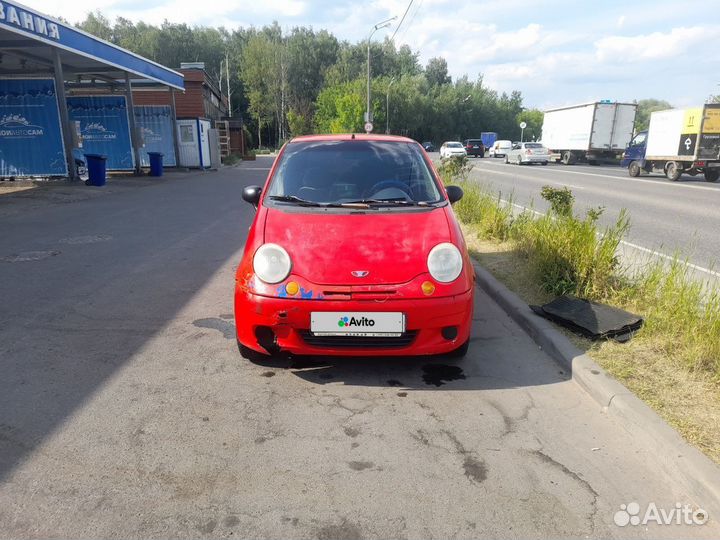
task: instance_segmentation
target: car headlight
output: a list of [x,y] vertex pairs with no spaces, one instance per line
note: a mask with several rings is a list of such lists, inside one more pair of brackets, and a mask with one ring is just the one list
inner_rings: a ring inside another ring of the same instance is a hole
[[427,263],[429,272],[433,278],[439,282],[447,283],[454,281],[460,275],[463,265],[463,258],[458,248],[454,245],[450,243],[441,243],[432,248],[428,256]]
[[292,266],[290,257],[284,248],[276,244],[271,243],[267,243],[258,248],[253,258],[253,268],[256,275],[263,281],[270,284],[278,283],[282,281],[289,275]]

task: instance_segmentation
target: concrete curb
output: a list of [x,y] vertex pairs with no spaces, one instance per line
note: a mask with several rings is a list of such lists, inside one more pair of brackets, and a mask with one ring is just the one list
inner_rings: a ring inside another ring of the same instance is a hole
[[690,496],[695,497],[694,504],[708,511],[710,516],[717,516],[720,509],[720,469],[707,457],[689,444],[671,427],[648,406],[575,346],[547,320],[537,315],[516,295],[478,264],[473,262],[478,284],[536,343],[543,350],[563,367],[571,372],[573,380],[585,390],[601,406],[604,411],[621,419],[624,429],[634,437],[641,435],[651,442],[667,473],[679,473]]

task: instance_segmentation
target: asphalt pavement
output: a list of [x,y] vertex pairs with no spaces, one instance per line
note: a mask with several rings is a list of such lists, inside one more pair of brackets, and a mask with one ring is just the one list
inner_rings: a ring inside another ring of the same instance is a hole
[[478,289],[470,353],[466,358],[340,359],[306,358],[292,365],[280,360],[258,365],[241,358],[235,344],[232,309],[233,277],[254,212],[241,198],[242,187],[263,181],[271,160],[262,158],[217,172],[170,174],[160,180],[146,178],[111,181],[106,188],[64,187],[0,197],[0,538],[215,538],[569,538],[717,538],[720,530],[712,515],[706,525],[626,525],[636,501],[640,519],[651,503],[667,512],[686,504],[711,510],[708,501],[698,501],[673,465],[675,456],[657,455],[655,445],[607,414],[494,303]]
[[547,166],[505,164],[503,158],[470,159],[473,168],[472,177],[502,193],[503,198],[525,207],[531,206],[538,211],[545,212],[549,206],[540,196],[541,186],[568,187],[574,193],[576,210],[581,212],[588,208],[604,207],[601,223],[606,226],[614,222],[623,208],[630,214],[631,227],[625,248],[634,249],[640,257],[651,251],[670,256],[678,253],[687,258],[694,264],[711,272],[702,272],[703,276],[720,277],[720,236],[716,233],[720,228],[720,183],[709,183],[701,176],[692,177],[684,174],[679,182],[670,182],[660,174],[644,175],[637,178],[629,177],[626,170],[619,167],[579,165],[568,166],[552,163]]

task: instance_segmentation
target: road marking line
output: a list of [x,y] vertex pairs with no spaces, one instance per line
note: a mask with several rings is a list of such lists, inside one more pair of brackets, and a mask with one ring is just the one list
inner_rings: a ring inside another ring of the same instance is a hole
[[[620,243],[627,246],[652,255],[671,261],[679,260],[677,258],[624,240],[620,240]],[[682,263],[688,267],[701,272],[706,273],[715,277],[720,278],[720,273],[707,268],[702,267],[686,261]],[[500,198],[498,199],[504,203],[520,209],[529,211],[541,216],[545,216],[546,214],[525,206]]]
[[[674,183],[649,180],[651,181],[629,177],[620,177],[616,176],[582,172],[578,171],[571,171],[554,169],[541,169],[546,172],[549,171],[565,174],[573,174],[610,179],[623,182],[638,182],[642,183],[668,187],[696,189],[720,193],[720,189],[706,186],[673,182]],[[500,166],[500,164],[489,162],[487,163],[493,166]],[[507,175],[511,173],[503,173]]]
[[517,178],[522,177],[527,179],[540,181],[546,183],[554,183],[555,185],[573,187],[573,188],[582,190],[587,189],[587,186],[581,186],[570,184],[565,184],[561,182],[547,179],[538,178],[530,176],[522,175],[518,173],[507,172],[501,171],[492,171],[491,174],[497,174],[516,177]]

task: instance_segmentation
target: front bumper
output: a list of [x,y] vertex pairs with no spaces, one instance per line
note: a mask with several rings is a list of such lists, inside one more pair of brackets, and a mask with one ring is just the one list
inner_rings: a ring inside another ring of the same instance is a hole
[[[398,356],[442,354],[456,349],[469,339],[472,320],[474,289],[461,294],[447,297],[388,300],[382,303],[372,300],[309,300],[278,298],[262,296],[241,288],[235,288],[235,320],[238,341],[243,345],[261,353],[273,353],[279,351],[302,355],[365,356]],[[317,339],[310,332],[310,316],[313,311],[333,311],[362,312],[383,311],[404,313],[406,318],[406,334],[401,338],[363,339]],[[456,327],[457,334],[452,340],[443,336],[443,328]]]

